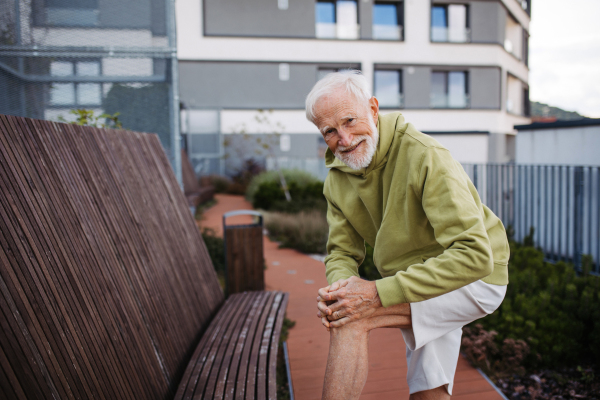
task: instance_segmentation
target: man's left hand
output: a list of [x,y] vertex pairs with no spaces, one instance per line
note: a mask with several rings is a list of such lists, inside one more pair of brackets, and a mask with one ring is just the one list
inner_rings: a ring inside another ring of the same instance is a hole
[[[329,326],[334,328],[342,326],[350,322],[372,315],[382,304],[377,291],[375,282],[363,280],[357,277],[353,277],[339,282],[339,288],[329,291],[319,290],[318,306],[320,317],[326,317],[329,322]],[[327,304],[334,300],[334,304]]]

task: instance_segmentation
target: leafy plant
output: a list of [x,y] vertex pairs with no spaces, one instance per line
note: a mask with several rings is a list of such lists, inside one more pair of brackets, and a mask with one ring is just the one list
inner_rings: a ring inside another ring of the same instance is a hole
[[[121,113],[117,112],[112,114],[103,113],[97,116],[93,110],[83,109],[74,109],[69,111],[69,114],[75,115],[76,119],[70,123],[82,126],[90,126],[98,128],[114,128],[119,129],[123,127],[118,117]],[[69,122],[64,117],[60,116],[57,118],[62,122]]]
[[328,231],[328,227],[324,213],[321,211],[313,210],[311,211],[303,211],[297,214],[289,214],[277,212],[268,212],[264,214],[265,220],[265,225],[271,237],[275,240],[280,242],[282,247],[286,247],[293,248],[306,253],[314,253],[321,254],[325,253]]

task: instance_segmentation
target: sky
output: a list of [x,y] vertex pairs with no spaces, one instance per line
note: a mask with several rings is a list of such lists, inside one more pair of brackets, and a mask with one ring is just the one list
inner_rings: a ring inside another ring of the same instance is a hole
[[600,118],[600,0],[532,0],[532,14],[530,28],[530,57],[529,61],[530,73],[530,99],[571,111],[575,111],[587,117]]

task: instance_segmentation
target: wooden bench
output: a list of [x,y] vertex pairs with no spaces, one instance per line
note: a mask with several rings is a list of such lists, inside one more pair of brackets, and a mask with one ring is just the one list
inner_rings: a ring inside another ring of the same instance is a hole
[[279,337],[289,295],[279,292],[249,292],[232,295],[225,301],[204,244],[156,135],[76,126],[0,115],[0,399],[189,399],[193,398],[276,399],[275,371]]

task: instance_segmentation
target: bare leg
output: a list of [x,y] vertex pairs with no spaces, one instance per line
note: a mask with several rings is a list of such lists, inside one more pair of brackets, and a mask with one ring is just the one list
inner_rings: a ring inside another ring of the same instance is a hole
[[330,344],[322,398],[323,400],[344,399],[358,399],[366,382],[368,371],[368,341],[369,331],[364,323],[359,322],[348,324],[339,328],[330,328]]
[[368,371],[368,345],[369,331],[376,328],[389,327],[398,327],[407,328],[411,326],[410,319],[410,306],[406,304],[390,307],[389,308],[370,317],[349,323],[341,327],[330,329],[330,345],[324,383],[322,400],[343,399],[358,399],[366,382]]
[[446,400],[451,398],[446,389],[445,386],[440,386],[440,387],[428,390],[417,392],[410,395],[409,400]]

